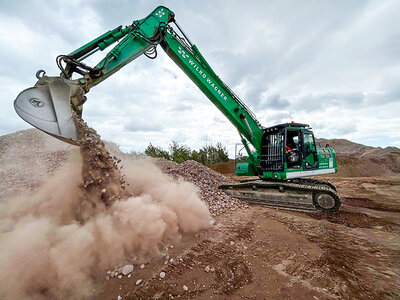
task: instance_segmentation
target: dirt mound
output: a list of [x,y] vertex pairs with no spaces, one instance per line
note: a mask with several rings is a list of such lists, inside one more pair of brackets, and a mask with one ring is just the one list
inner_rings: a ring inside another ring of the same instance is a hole
[[400,149],[393,147],[388,147],[384,148],[367,146],[349,141],[345,139],[318,139],[322,146],[328,145],[334,148],[337,156],[339,169],[338,173],[332,176],[351,177],[392,176],[400,175]]
[[58,140],[36,129],[29,129],[2,136],[0,136],[0,202],[13,195],[23,192],[37,189],[46,177],[67,161],[71,150],[77,147],[68,144]]
[[374,147],[362,145],[362,144],[355,143],[345,139],[327,139],[321,138],[316,141],[320,142],[321,146],[325,146],[327,144],[335,149],[336,154],[359,154],[370,151],[370,150],[374,149]]
[[230,161],[228,162],[222,162],[211,165],[209,168],[221,174],[234,174],[235,172],[235,163],[234,161]]

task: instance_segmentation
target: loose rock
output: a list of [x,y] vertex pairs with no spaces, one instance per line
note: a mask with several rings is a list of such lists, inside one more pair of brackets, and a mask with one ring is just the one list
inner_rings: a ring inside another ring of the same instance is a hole
[[123,266],[121,271],[123,275],[127,275],[132,272],[133,272],[133,268],[134,269],[133,265],[125,265]]

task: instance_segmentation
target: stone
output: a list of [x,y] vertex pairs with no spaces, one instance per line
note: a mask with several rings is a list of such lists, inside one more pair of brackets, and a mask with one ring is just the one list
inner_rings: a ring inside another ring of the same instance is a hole
[[206,266],[204,270],[206,270],[204,271],[208,273],[210,271],[210,267],[208,266]]
[[232,246],[236,243],[232,241],[230,243],[231,247]]
[[131,274],[127,274],[129,275],[126,277],[131,278]]
[[140,266],[140,269],[144,269],[145,267],[144,263],[143,265],[142,263]]
[[139,279],[136,281],[136,285],[137,285],[141,284],[142,280],[143,279]]
[[161,277],[159,278],[163,278],[161,279],[165,278],[166,274],[165,272],[161,272],[159,276]]
[[380,271],[383,272],[381,273],[391,276],[395,277],[398,275],[396,273],[392,271],[387,269],[387,270]]
[[164,292],[159,292],[155,294],[152,299],[155,300],[162,299],[162,297]]
[[133,273],[134,266],[132,265],[124,265],[121,270],[121,271],[123,275],[127,275],[131,273],[132,271]]
[[123,276],[122,275],[118,275],[118,278],[121,279],[122,279]]
[[188,291],[188,287],[185,285],[183,285],[183,289],[184,291]]

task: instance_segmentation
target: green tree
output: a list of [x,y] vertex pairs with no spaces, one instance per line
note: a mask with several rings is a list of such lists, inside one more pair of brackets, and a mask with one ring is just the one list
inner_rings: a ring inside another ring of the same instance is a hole
[[171,159],[169,153],[160,147],[158,146],[154,146],[150,143],[148,147],[145,150],[145,155],[153,157],[164,158],[169,160]]
[[223,146],[219,141],[216,146],[217,156],[218,163],[219,162],[228,162],[229,160],[228,152],[225,146]]
[[225,146],[222,146],[222,144],[218,142],[216,146],[211,145],[207,145],[202,147],[199,152],[200,162],[205,165],[209,165],[214,164],[220,162],[225,162],[229,161],[228,153]]
[[183,162],[191,159],[192,153],[191,149],[187,146],[185,145],[181,145],[174,141],[173,140],[169,147],[170,155],[171,159],[176,162],[178,163],[182,163]]
[[178,163],[181,163],[188,160],[193,160],[201,163],[204,165],[209,165],[214,164],[220,162],[225,162],[229,161],[228,153],[225,146],[224,147],[221,143],[217,143],[216,146],[210,145],[203,146],[199,151],[191,150],[188,146],[179,144],[173,140],[169,146],[169,151],[164,150],[164,149],[158,146],[154,146],[150,143],[148,147],[145,149],[144,154],[148,156],[169,159],[167,160],[172,160]]
[[201,162],[199,152],[195,151],[197,150],[192,150],[191,154],[191,158],[189,159],[199,162]]

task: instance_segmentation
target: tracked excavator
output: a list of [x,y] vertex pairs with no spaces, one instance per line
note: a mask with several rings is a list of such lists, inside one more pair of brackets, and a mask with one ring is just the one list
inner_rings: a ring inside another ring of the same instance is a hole
[[[175,14],[168,8],[159,6],[143,19],[133,21],[131,25],[124,27],[120,26],[105,33],[67,55],[60,55],[55,59],[61,71],[60,76],[50,77],[41,69],[35,74],[38,80],[34,86],[21,92],[14,102],[15,111],[22,119],[41,130],[68,143],[77,144],[78,140],[74,119],[74,114],[81,116],[87,93],[96,86],[130,62],[142,55],[152,58],[157,57],[157,45],[161,47],[167,54],[229,120],[237,129],[242,143],[248,155],[247,162],[236,164],[236,176],[258,176],[259,179],[245,180],[235,184],[224,185],[219,187],[234,197],[250,202],[287,209],[332,212],[338,211],[341,203],[335,187],[330,183],[304,177],[333,173],[337,172],[337,163],[334,149],[317,145],[310,125],[292,122],[265,128],[257,120],[254,113],[246,105],[216,74],[195,45],[188,38],[175,19]],[[84,60],[98,51],[102,51],[116,42],[116,44],[95,67],[85,64]]]

